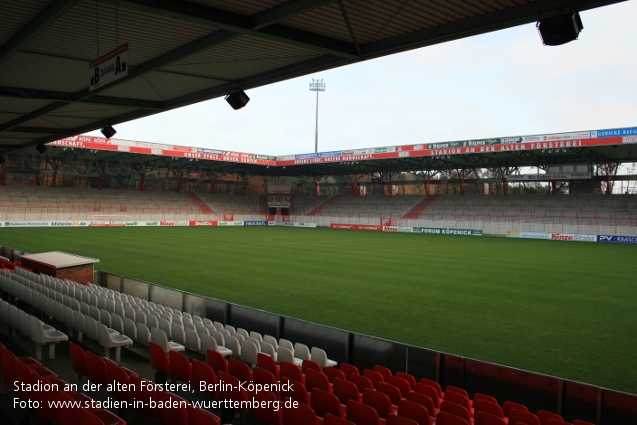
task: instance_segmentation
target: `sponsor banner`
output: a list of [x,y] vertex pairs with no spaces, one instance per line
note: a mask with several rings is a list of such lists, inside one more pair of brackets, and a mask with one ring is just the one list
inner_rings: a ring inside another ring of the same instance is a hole
[[89,227],[124,227],[126,223],[122,222],[89,222]]
[[340,229],[359,230],[365,230],[382,231],[383,226],[377,225],[371,225],[349,224],[340,224],[332,223],[331,225],[330,223],[330,228]]
[[243,226],[245,222],[241,221],[218,221],[217,226]]
[[268,225],[268,221],[244,221],[244,225],[247,226],[266,226]]
[[278,194],[289,195],[291,192],[291,184],[288,180],[284,179],[268,179],[267,188],[267,194]]
[[413,227],[413,231],[417,233],[435,234],[452,235],[478,236],[482,236],[483,232],[482,230],[468,229],[439,228],[438,228]]
[[177,224],[173,221],[160,221],[159,224],[159,226],[174,226]]
[[627,144],[632,144],[637,143],[637,136],[626,136],[622,138],[622,143]]
[[398,232],[399,230],[398,226],[383,226],[383,229],[381,229],[385,232]]
[[473,146],[489,146],[502,144],[499,138],[494,138],[494,139],[472,140],[470,140],[463,142],[462,146],[472,147]]
[[566,140],[583,139],[587,139],[591,137],[591,131],[584,131],[582,132],[565,133],[557,134],[541,135],[541,141],[555,141]]
[[89,85],[88,90],[91,92],[120,80],[128,76],[128,44],[127,42],[106,54],[94,60],[89,63],[89,71],[88,75]]
[[[403,151],[409,151],[409,157],[415,157],[449,155],[459,155],[479,153],[489,153],[536,150],[547,150],[577,148],[590,146],[614,145],[623,143],[623,137],[595,138],[591,139],[589,134],[571,133],[564,135],[523,136],[523,142],[501,144],[498,139],[490,139],[474,141],[456,142],[450,142],[439,144],[422,145],[422,149],[415,150],[409,150],[401,146],[402,151],[385,148],[367,149],[363,155],[344,155],[340,157],[321,157],[286,159],[279,157],[276,162],[276,166],[300,165],[331,162],[398,158],[405,154]],[[585,136],[578,139],[572,139],[573,134]]]
[[519,238],[539,239],[543,239],[548,240],[551,238],[551,233],[545,232],[519,232]]
[[520,143],[524,141],[525,140],[524,137],[502,137],[504,138],[500,138],[501,144],[509,144]]
[[338,157],[342,156],[342,152],[340,151],[334,151],[332,152],[322,152],[318,154],[320,158],[321,157]]
[[190,221],[189,224],[189,226],[217,226],[217,222],[215,221]]
[[597,235],[591,235],[571,234],[555,233],[551,233],[551,240],[571,241],[586,242],[597,242]]
[[48,227],[50,226],[50,222],[46,221],[7,221],[5,222],[4,223],[4,227]]
[[610,243],[618,243],[633,244],[637,244],[637,237],[633,236],[625,236],[605,235],[597,235],[597,242]]
[[613,129],[597,130],[591,131],[591,138],[600,138],[620,136],[633,136],[637,135],[637,127],[632,128],[623,128]]
[[572,241],[583,242],[598,242],[598,235],[581,234],[559,233],[537,232],[529,232],[507,231],[507,238],[519,238],[532,239],[553,240]]
[[414,231],[413,228],[414,227],[404,227],[400,226],[399,228],[398,226],[398,232],[403,232],[410,233]]
[[543,174],[513,175],[510,175],[506,177],[510,182],[517,181],[535,181],[558,180],[565,180],[592,179],[592,173],[545,173]]
[[317,224],[316,223],[298,222],[275,222],[275,226],[299,227],[316,228]]

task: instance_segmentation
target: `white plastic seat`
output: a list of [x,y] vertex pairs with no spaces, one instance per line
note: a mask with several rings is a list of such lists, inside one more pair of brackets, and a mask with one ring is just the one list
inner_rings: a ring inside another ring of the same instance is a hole
[[199,352],[201,347],[200,337],[196,330],[189,328],[185,328],[185,346],[191,350]]
[[205,334],[200,336],[200,351],[202,354],[206,354],[208,349],[212,349],[213,351],[217,351],[225,357],[233,356],[232,350],[226,347],[219,345],[214,337]]
[[150,341],[154,342],[160,345],[167,353],[171,350],[176,351],[183,351],[186,349],[183,345],[173,342],[169,341],[165,333],[161,329],[157,328],[152,328],[151,330]]
[[124,327],[122,318],[118,315],[112,312],[111,317],[111,328],[112,328],[121,334],[125,333],[124,332]]
[[146,316],[147,323],[146,324],[149,328],[158,327],[158,316],[157,316],[153,314],[150,314]]
[[224,344],[226,348],[230,349],[232,352],[234,357],[239,358],[241,358],[241,348],[239,340],[233,336],[228,335],[224,335],[225,344]]
[[249,335],[250,337],[255,339],[261,343],[263,342],[263,338],[261,334],[257,332],[253,331],[251,331]]
[[104,347],[104,356],[110,359],[110,348],[115,347],[116,351],[115,357],[115,361],[119,364],[121,357],[121,346],[129,346],[133,344],[132,339],[125,335],[119,334],[111,334],[108,329],[105,325],[101,323],[97,323],[98,337],[99,335],[98,341],[101,346]]
[[302,359],[295,358],[293,352],[289,349],[281,345],[280,344],[277,353],[277,362],[280,363],[284,361],[295,364],[299,367],[302,367]]
[[136,325],[134,321],[130,319],[125,317],[123,320],[123,333],[132,339],[132,340],[137,341],[137,329]]
[[279,345],[275,337],[266,334],[266,335],[263,336],[263,341],[272,345],[273,346],[275,351],[277,350]]
[[310,360],[310,356],[311,358],[309,347],[306,345],[298,342],[294,344],[294,356],[303,360]]
[[176,323],[172,323],[171,326],[171,340],[179,344],[184,345],[185,345],[185,332],[184,327]]
[[240,359],[248,363],[252,366],[257,365],[257,355],[260,349],[249,339],[244,340],[240,342],[241,352]]
[[275,348],[270,344],[266,342],[262,342],[260,346],[260,350],[262,353],[267,354],[271,357],[276,361],[277,357]]
[[78,339],[81,343],[82,342],[83,336],[86,332],[85,320],[85,316],[82,312],[78,310],[74,310],[73,312],[74,318],[74,328],[77,332],[78,334]]
[[331,367],[336,367],[338,363],[336,361],[328,359],[326,352],[322,349],[318,347],[311,347],[311,360],[319,364],[322,368]]
[[246,330],[242,328],[237,328],[236,331],[236,333],[244,336],[244,339],[249,338],[250,336],[247,330]]
[[[144,323],[136,322],[136,331],[137,337],[136,342],[137,342],[145,346],[149,346],[149,341],[151,341],[151,333],[149,329]],[[154,328],[152,329],[156,329],[158,328]]]
[[55,344],[64,341],[68,341],[68,336],[65,334],[56,330],[51,330],[45,331],[42,323],[37,317],[29,315],[30,327],[31,333],[30,338],[36,345],[36,360],[42,360],[42,346],[49,344],[49,359],[54,359],[55,355]]

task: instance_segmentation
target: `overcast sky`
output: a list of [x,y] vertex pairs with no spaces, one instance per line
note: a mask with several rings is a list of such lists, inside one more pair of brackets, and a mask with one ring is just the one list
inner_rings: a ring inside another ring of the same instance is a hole
[[[448,141],[637,126],[637,1],[629,1],[580,13],[584,27],[577,41],[555,47],[543,46],[534,24],[527,25],[411,51],[294,79],[247,91],[251,101],[242,109],[234,112],[222,97],[116,126],[116,138],[122,139],[273,155],[314,152],[316,93],[308,90],[312,78],[324,79],[326,91],[319,94],[319,151]],[[88,134],[102,136],[98,131]]]

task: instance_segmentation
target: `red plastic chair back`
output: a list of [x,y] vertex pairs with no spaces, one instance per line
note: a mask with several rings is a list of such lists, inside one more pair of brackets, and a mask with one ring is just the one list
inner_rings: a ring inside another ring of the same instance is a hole
[[361,395],[355,384],[340,378],[335,378],[333,384],[333,393],[337,396],[339,400],[342,405],[346,405],[349,400],[353,400],[361,403],[362,399]]

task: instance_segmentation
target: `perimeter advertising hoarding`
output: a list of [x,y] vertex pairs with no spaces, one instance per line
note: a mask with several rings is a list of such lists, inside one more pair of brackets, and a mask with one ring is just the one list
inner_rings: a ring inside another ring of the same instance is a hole
[[552,240],[567,241],[590,242],[598,242],[598,235],[584,234],[559,233],[543,232],[529,232],[507,231],[507,238],[524,238],[533,239]]
[[597,235],[597,242],[608,243],[618,243],[633,244],[637,244],[637,237],[633,236],[624,236],[604,235]]
[[483,236],[483,230],[469,229],[464,229],[442,228],[434,228],[418,227],[414,227],[414,232],[419,233],[435,234],[452,235],[478,236]]

